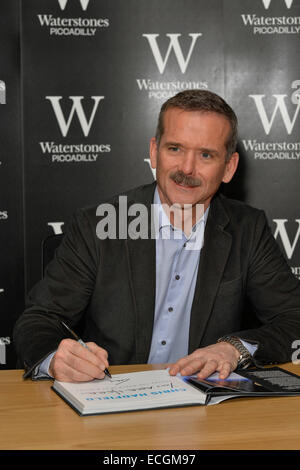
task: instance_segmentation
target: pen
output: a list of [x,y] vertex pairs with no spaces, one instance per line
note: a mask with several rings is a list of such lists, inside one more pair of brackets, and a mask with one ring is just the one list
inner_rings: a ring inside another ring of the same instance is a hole
[[[84,342],[81,338],[79,338],[77,334],[62,321],[61,322],[61,323],[68,332],[69,333],[73,336],[74,339],[84,347],[90,351],[92,352]],[[104,370],[105,375],[109,377],[110,378],[112,378],[110,373],[106,367]]]

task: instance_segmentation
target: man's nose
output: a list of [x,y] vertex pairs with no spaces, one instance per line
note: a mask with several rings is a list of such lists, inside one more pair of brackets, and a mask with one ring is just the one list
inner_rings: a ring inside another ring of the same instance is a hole
[[187,175],[189,175],[193,174],[195,167],[196,160],[195,159],[195,153],[192,151],[188,151],[190,152],[186,152],[185,155],[184,155],[180,165],[180,170]]

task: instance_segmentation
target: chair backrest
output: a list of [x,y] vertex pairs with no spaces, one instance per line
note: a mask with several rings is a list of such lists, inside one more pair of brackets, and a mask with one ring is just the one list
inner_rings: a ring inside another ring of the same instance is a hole
[[43,240],[42,245],[42,261],[41,263],[42,277],[44,277],[45,269],[48,263],[53,259],[55,251],[60,244],[64,235],[65,234],[59,234],[57,235],[52,235]]

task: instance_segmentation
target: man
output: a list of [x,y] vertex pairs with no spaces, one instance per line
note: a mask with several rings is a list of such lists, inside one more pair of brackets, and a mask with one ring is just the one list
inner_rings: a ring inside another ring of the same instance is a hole
[[[197,372],[201,379],[218,370],[223,379],[238,366],[245,367],[252,363],[261,364],[291,361],[293,340],[300,338],[300,286],[283,257],[269,229],[263,212],[219,195],[218,190],[222,182],[228,184],[236,171],[239,157],[236,152],[237,122],[234,112],[220,97],[208,91],[185,91],[168,100],[162,107],[155,138],[150,141],[151,166],[156,169],[157,183],[134,189],[125,194],[128,206],[133,211],[137,204],[145,205],[150,215],[153,202],[158,207],[159,223],[155,225],[155,237],[131,237],[128,229],[127,237],[99,237],[99,207],[80,211],[75,215],[53,260],[49,265],[45,277],[29,294],[26,310],[16,323],[14,337],[18,354],[28,376],[40,378],[43,374],[65,381],[85,381],[104,377],[104,370],[111,364],[138,363],[171,363],[170,374],[190,375]],[[78,323],[83,323],[83,338],[89,349],[70,339],[66,339],[61,320],[76,330]],[[120,197],[110,201],[117,214],[121,213]],[[180,214],[184,224],[178,224]]]

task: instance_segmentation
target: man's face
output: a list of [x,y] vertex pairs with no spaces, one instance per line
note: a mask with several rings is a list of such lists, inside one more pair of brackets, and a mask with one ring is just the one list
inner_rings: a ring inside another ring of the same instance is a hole
[[213,196],[217,191],[222,181],[228,183],[234,175],[238,162],[238,154],[234,153],[226,163],[226,142],[231,129],[229,121],[222,115],[212,112],[186,111],[175,107],[167,110],[164,115],[164,132],[158,147],[155,138],[151,139],[150,148],[151,168],[155,168],[159,194],[162,202],[170,206],[174,204],[204,204],[204,209],[207,208]]

